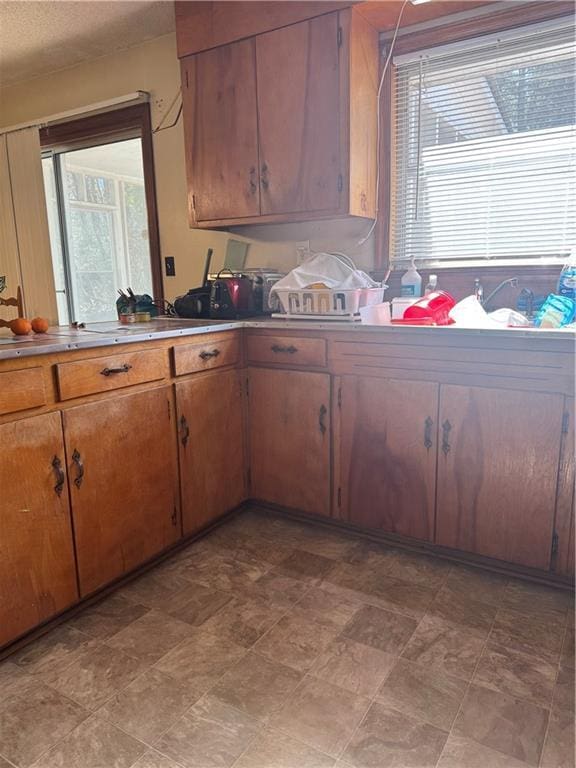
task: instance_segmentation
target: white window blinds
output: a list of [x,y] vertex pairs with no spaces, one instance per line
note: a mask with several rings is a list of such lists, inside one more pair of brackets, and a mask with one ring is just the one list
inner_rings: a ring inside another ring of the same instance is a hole
[[393,229],[392,258],[396,263],[412,259],[435,266],[489,259],[503,263],[512,260],[562,260],[576,244],[575,48],[573,27],[566,22],[563,26],[528,28],[396,58],[396,155],[392,197]]

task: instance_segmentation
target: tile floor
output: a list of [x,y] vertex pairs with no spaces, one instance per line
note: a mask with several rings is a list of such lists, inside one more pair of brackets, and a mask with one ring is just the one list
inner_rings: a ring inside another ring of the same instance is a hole
[[408,553],[251,509],[0,664],[0,768],[407,768],[574,768],[574,606],[569,594]]

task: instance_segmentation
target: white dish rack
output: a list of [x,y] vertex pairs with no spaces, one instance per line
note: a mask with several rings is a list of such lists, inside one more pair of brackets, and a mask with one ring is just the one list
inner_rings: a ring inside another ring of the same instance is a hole
[[308,319],[312,316],[316,319],[356,321],[360,319],[359,311],[361,307],[382,303],[385,287],[375,288],[339,289],[275,289],[284,313],[274,313],[273,317],[301,319]]

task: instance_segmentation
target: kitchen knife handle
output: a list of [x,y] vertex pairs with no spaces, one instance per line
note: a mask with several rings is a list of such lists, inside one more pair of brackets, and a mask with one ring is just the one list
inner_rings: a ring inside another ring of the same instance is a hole
[[200,353],[199,356],[202,360],[207,360],[211,358],[215,358],[219,356],[220,352],[221,351],[217,348],[210,352],[205,350]]
[[58,496],[61,496],[65,480],[65,474],[62,468],[62,463],[59,457],[55,455],[51,463],[55,473],[56,477],[56,483],[54,487],[54,490]]
[[75,449],[72,455],[72,461],[76,466],[77,470],[77,474],[74,483],[78,489],[82,484],[85,470],[81,455],[77,449]]
[[107,367],[100,371],[101,375],[108,377],[108,376],[116,374],[125,373],[132,369],[132,365],[126,363],[122,365],[117,367]]

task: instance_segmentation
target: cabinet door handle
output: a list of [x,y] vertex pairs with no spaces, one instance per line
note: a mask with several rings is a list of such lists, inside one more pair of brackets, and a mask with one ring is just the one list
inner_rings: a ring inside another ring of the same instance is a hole
[[77,474],[74,480],[74,483],[78,489],[82,484],[85,470],[81,455],[77,449],[74,449],[72,456],[72,461],[76,466],[77,470]]
[[424,430],[424,446],[428,451],[432,446],[432,434],[433,420],[429,415],[424,422],[425,427]]
[[217,349],[212,350],[214,351],[202,351],[199,355],[199,357],[203,360],[207,360],[211,358],[215,358],[219,356],[221,350]]
[[180,419],[181,438],[181,442],[184,447],[186,447],[190,434],[190,430],[186,419],[183,414]]
[[292,345],[288,346],[284,346],[276,344],[271,346],[271,350],[275,353],[284,353],[293,354],[298,351],[296,347]]
[[249,172],[249,183],[251,194],[255,194],[257,190],[256,172],[256,168],[252,165]]
[[323,435],[326,433],[326,427],[325,420],[327,413],[327,408],[322,404],[319,410],[319,417],[318,421],[320,433]]
[[266,191],[269,187],[268,171],[268,167],[266,163],[263,163],[261,167],[261,185]]
[[442,430],[443,434],[442,439],[442,452],[446,455],[450,452],[451,448],[449,440],[451,430],[452,426],[449,420],[445,420],[442,425]]
[[59,457],[55,455],[51,463],[56,477],[56,483],[54,487],[54,490],[58,496],[61,496],[65,480],[65,474],[62,468],[62,463]]
[[122,365],[117,367],[107,367],[100,371],[101,375],[108,377],[108,376],[116,374],[125,373],[132,369],[132,365],[126,363]]

